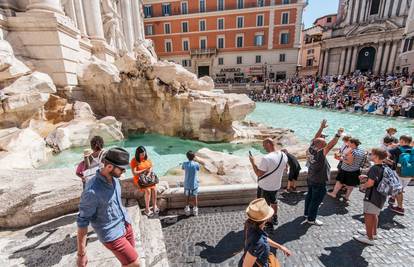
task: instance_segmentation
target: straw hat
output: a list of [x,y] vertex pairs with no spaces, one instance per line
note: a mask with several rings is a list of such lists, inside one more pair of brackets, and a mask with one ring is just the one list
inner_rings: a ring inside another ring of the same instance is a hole
[[266,202],[264,198],[258,198],[260,199],[256,199],[251,202],[250,203],[246,210],[246,213],[249,218],[250,219],[258,222],[267,220],[273,216],[274,212],[274,211]]
[[88,148],[89,149],[84,149],[83,153],[84,157],[86,157],[90,156],[93,152],[93,150]]

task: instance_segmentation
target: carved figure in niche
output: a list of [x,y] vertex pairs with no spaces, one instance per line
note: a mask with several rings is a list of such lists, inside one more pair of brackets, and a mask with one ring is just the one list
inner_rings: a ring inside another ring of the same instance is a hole
[[116,8],[118,0],[101,0],[101,5],[104,33],[106,40],[111,47],[117,48],[119,52],[127,52],[127,47],[124,36],[121,30],[120,23],[121,18]]

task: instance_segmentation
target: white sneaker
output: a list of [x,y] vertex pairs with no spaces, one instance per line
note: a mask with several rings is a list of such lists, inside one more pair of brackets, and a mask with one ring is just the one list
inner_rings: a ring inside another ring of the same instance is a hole
[[193,214],[194,216],[198,216],[198,207],[194,207],[193,210]]
[[184,210],[186,216],[189,216],[191,213],[190,207],[188,206],[186,206]]
[[307,220],[306,222],[309,224],[318,226],[322,226],[323,224],[323,222],[316,219],[315,221],[311,221]]
[[375,241],[373,240],[368,239],[366,236],[360,236],[356,235],[352,237],[354,238],[354,239],[362,243],[369,245],[375,245]]
[[[367,233],[365,229],[360,229],[356,231],[358,232],[358,233],[364,236],[367,236]],[[373,238],[375,240],[379,239],[378,238],[378,235],[374,235]]]

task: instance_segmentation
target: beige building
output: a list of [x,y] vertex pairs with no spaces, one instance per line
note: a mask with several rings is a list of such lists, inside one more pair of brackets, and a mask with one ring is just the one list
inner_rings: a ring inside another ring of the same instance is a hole
[[400,55],[400,62],[401,66],[400,67],[402,72],[407,73],[413,73],[414,71],[414,3],[411,3],[409,14],[407,18],[406,26],[404,34],[404,39],[402,43],[402,51]]
[[403,36],[410,8],[412,4],[413,0],[398,0],[394,1],[386,0],[339,0],[338,19],[334,28],[324,33],[322,48],[321,62],[318,73],[322,75],[332,75],[352,73],[357,70],[365,72],[369,71],[376,74],[397,72],[401,72],[401,61],[399,57],[402,46]]
[[326,15],[315,20],[312,27],[306,29],[302,31],[301,44],[301,48],[299,54],[298,62],[299,68],[299,76],[313,76],[317,75],[318,71],[318,67],[320,63],[320,56],[322,41],[323,32],[333,26],[336,21],[337,14],[329,14],[331,15]]

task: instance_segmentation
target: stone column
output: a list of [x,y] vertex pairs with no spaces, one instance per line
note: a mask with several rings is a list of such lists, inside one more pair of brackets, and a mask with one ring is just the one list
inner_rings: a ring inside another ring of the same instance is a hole
[[[408,14],[407,5],[407,0],[402,0],[402,1],[399,14],[401,17],[401,15],[405,15]],[[414,4],[413,2],[412,4]]]
[[105,41],[103,28],[103,24],[101,15],[100,0],[84,0],[83,3],[84,10],[86,23],[86,28],[90,39],[100,40]]
[[352,24],[351,23],[351,19],[353,12],[354,14],[353,9],[353,2],[351,1],[347,2],[349,3],[347,8],[346,15],[347,16],[346,19],[346,25]]
[[77,24],[78,28],[80,31],[82,36],[86,36],[87,32],[86,30],[85,17],[84,11],[82,3],[82,0],[73,0],[76,17]]
[[391,17],[393,17],[397,15],[398,4],[399,4],[398,2],[402,0],[394,0],[394,5],[393,3]]
[[324,60],[323,65],[323,72],[324,74],[322,75],[327,75],[328,73],[329,53],[329,49],[326,49],[325,52]]
[[360,0],[362,1],[360,11],[359,22],[364,22],[365,18],[366,5],[368,1],[369,0]]
[[389,1],[385,1],[385,6],[384,13],[382,17],[384,18],[388,18],[389,11],[390,7],[390,4],[391,0],[387,0]]
[[27,11],[31,11],[54,12],[62,14],[64,14],[61,7],[60,0],[31,0],[29,5],[27,7]]
[[301,36],[302,30],[301,32],[302,22],[303,6],[301,6],[296,9],[297,11],[295,30],[295,36],[294,47],[300,47],[301,43]]
[[346,58],[345,65],[343,72],[344,74],[348,74],[349,73],[350,65],[352,57],[352,47],[348,47],[347,49],[348,49]]
[[374,70],[374,74],[378,75],[380,71],[381,59],[384,47],[384,43],[379,43],[378,50],[377,50],[375,63]]
[[351,60],[350,73],[354,72],[356,68],[356,64],[358,55],[358,46],[354,46],[354,48]]
[[134,34],[134,41],[136,42],[141,41],[145,39],[144,29],[143,22],[143,16],[141,13],[141,7],[140,7],[142,4],[140,0],[133,0],[132,3],[132,14]]
[[323,65],[325,57],[325,50],[321,50],[320,53],[319,63],[318,68],[318,74],[319,76],[323,76]]
[[390,44],[392,43],[388,42],[385,44],[385,48],[382,60],[381,69],[381,73],[385,73],[387,69],[387,63],[389,55],[390,49]]
[[392,45],[390,57],[389,63],[387,67],[387,73],[389,73],[393,72],[394,68],[394,66],[396,59],[397,55],[398,41],[396,41],[392,43]]
[[341,52],[340,61],[339,70],[339,74],[341,74],[341,76],[344,72],[345,59],[346,53],[346,47],[343,47]]
[[132,12],[130,0],[122,0],[124,1],[120,1],[122,12],[121,10],[123,24],[122,22],[122,24],[125,41],[129,50],[132,51],[134,40],[134,34],[133,29],[132,16],[131,12]]
[[358,12],[360,4],[360,1],[362,0],[355,0],[355,6],[352,11],[353,14],[352,23],[356,23],[358,20]]

